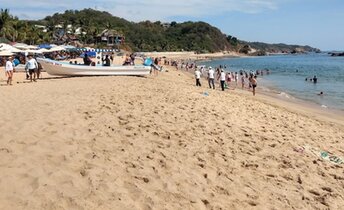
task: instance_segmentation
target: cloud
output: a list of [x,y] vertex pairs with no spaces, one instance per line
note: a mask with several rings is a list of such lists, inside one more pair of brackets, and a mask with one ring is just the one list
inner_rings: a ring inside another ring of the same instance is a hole
[[268,10],[277,10],[279,3],[284,0],[201,0],[173,0],[169,1],[153,0],[76,0],[72,1],[68,0],[26,0],[24,5],[22,0],[2,0],[1,8],[9,8],[12,13],[22,18],[38,19],[58,12],[62,12],[68,9],[75,9],[92,8],[107,11],[116,16],[122,17],[132,21],[153,20],[168,20],[172,17],[196,17],[218,15],[228,12],[258,13]]

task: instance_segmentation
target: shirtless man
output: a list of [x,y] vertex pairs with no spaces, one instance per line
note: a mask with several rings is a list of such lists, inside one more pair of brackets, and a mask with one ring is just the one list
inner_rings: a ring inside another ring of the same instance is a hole
[[255,96],[255,90],[257,86],[257,76],[254,76],[250,78],[250,80],[253,90],[253,96]]

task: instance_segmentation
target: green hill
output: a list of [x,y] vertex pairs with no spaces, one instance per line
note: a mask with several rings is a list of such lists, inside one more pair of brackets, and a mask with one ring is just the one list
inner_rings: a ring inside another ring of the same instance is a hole
[[252,48],[256,49],[260,52],[280,52],[284,51],[291,52],[299,50],[303,51],[315,51],[316,49],[307,46],[287,45],[280,44],[276,45],[254,42],[250,43],[239,40],[235,37],[222,33],[219,29],[204,22],[189,22],[179,23],[173,22],[169,23],[153,22],[147,21],[136,23],[128,21],[122,18],[116,17],[107,12],[104,12],[91,9],[85,9],[80,11],[74,10],[68,10],[63,13],[57,13],[51,16],[48,16],[41,20],[35,21],[20,20],[10,15],[8,10],[1,9],[0,18],[0,36],[14,42],[24,42],[30,44],[52,43],[63,44],[75,44],[87,46],[105,47],[110,43],[104,43],[102,39],[99,40],[100,34],[104,33],[104,30],[119,37],[125,37],[120,45],[115,46],[125,49],[135,51],[189,51],[204,52],[236,51],[244,53],[250,53]]

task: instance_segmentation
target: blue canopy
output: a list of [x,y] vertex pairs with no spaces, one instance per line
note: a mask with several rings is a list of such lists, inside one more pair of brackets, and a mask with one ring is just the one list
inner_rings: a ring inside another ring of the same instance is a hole
[[41,44],[38,46],[40,49],[44,48],[45,49],[49,49],[53,47],[49,44]]
[[90,57],[96,57],[96,52],[85,52],[79,56],[83,58],[85,55],[86,54]]

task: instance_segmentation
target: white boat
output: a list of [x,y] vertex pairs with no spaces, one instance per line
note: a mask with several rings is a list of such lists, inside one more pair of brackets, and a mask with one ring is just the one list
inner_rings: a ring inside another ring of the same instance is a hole
[[151,70],[151,66],[138,65],[132,66],[90,66],[66,63],[48,59],[38,58],[37,57],[37,61],[41,64],[43,68],[47,73],[51,75],[62,76],[117,76],[115,75],[124,76],[140,76],[149,75]]

